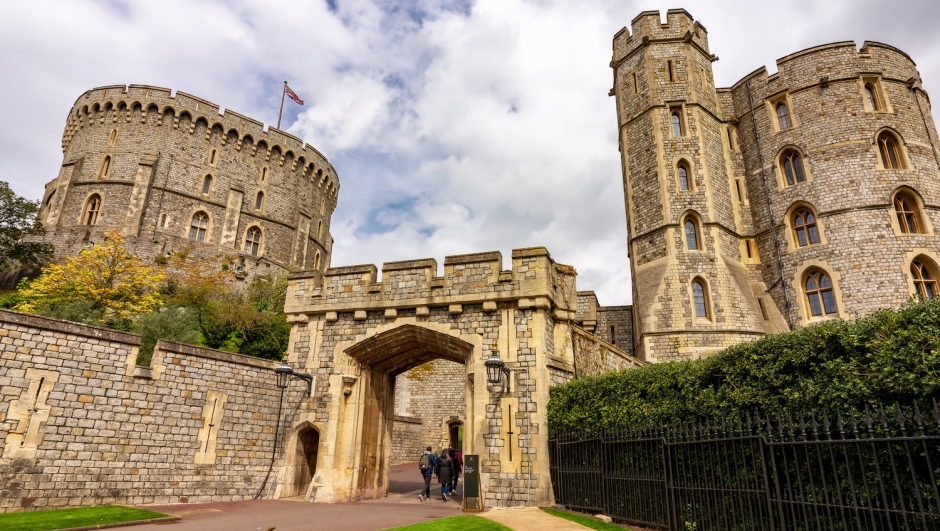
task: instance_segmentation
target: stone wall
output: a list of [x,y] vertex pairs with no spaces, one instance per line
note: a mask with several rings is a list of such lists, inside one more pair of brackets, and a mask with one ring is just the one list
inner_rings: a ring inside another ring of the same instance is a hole
[[410,370],[396,377],[395,384],[395,420],[392,447],[392,464],[415,462],[428,445],[436,451],[449,445],[449,423],[466,421],[465,410],[465,391],[464,384],[466,373],[464,365],[443,360],[436,360]]
[[[56,258],[75,254],[91,242],[101,242],[104,230],[115,230],[122,234],[139,257],[147,259],[192,246],[216,260],[231,257],[232,266],[248,277],[277,271],[326,270],[331,255],[330,217],[335,208],[339,185],[336,173],[324,156],[300,139],[229,110],[220,113],[220,106],[184,93],[143,85],[96,87],[79,97],[68,116],[62,142],[64,157],[58,177],[47,184],[39,216],[48,231],[45,240],[56,245]],[[194,217],[201,212],[208,217],[203,235],[191,233]],[[96,220],[90,222],[87,213],[92,197],[101,199]],[[249,231],[261,230],[257,250],[247,244]]]
[[[0,460],[0,511],[86,505],[197,502],[249,499],[259,492],[271,462],[279,396],[270,361],[164,341],[158,342],[150,368],[135,365],[140,336],[0,310],[0,439],[4,445]],[[290,423],[303,390],[296,386],[284,395],[284,419]]]

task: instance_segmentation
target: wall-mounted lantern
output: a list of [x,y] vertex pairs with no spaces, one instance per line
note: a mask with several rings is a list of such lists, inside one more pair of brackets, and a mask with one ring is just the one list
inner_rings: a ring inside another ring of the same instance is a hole
[[312,395],[312,385],[313,377],[305,374],[296,372],[291,368],[286,359],[283,359],[281,365],[280,365],[274,369],[276,376],[276,384],[278,389],[286,389],[289,385],[291,377],[300,379],[306,382],[308,388],[306,397]]
[[506,374],[507,388],[507,392],[509,389],[509,385],[511,381],[510,372],[506,367],[504,363],[499,356],[498,350],[494,348],[491,352],[491,357],[485,360],[484,364],[486,368],[488,384],[497,385],[501,384],[503,374]]

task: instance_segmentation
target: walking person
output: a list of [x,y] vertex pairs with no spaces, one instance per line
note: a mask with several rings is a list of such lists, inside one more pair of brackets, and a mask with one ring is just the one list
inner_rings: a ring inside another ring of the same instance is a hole
[[452,467],[454,471],[454,476],[450,492],[455,494],[460,476],[462,473],[463,465],[462,458],[462,454],[453,449],[454,448],[449,446],[448,453],[452,463]]
[[419,459],[419,469],[423,476],[424,482],[424,487],[419,497],[419,501],[425,501],[430,498],[430,487],[432,475],[434,474],[437,467],[438,462],[429,445]]
[[447,501],[446,493],[450,492],[454,477],[454,470],[452,462],[448,454],[445,450],[437,464],[437,474],[439,482],[442,486],[441,497],[442,501]]

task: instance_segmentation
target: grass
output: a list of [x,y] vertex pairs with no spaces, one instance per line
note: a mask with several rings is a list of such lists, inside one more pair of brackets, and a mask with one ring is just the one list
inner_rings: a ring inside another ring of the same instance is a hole
[[422,523],[393,528],[386,531],[462,531],[466,530],[479,531],[512,531],[503,525],[488,519],[469,515],[460,515]]
[[0,528],[4,531],[50,531],[60,529],[115,523],[166,517],[171,515],[136,508],[120,506],[93,507],[47,510],[0,514]]
[[542,508],[543,511],[554,516],[571,521],[589,528],[599,531],[624,531],[624,527],[604,522],[596,518],[588,516],[573,513],[566,511],[549,508]]

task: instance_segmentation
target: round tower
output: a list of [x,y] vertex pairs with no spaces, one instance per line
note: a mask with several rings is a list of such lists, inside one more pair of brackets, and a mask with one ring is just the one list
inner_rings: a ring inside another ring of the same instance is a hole
[[615,81],[612,93],[616,96],[633,285],[636,355],[650,362],[693,358],[786,327],[771,304],[763,305],[765,287],[760,276],[760,258],[753,240],[742,161],[736,151],[733,127],[724,118],[730,98],[714,89],[711,63],[718,59],[709,52],[706,30],[684,10],[669,10],[663,24],[659,12],[643,12],[632,21],[632,32],[625,28],[614,37],[613,69]]
[[58,257],[76,254],[101,238],[104,231],[117,230],[137,256],[158,258],[185,249],[196,259],[230,262],[239,277],[282,271],[323,271],[329,266],[332,243],[329,227],[339,188],[336,172],[324,156],[298,138],[247,117],[191,95],[145,85],[117,86],[93,88],[79,97],[68,116],[62,141],[64,157],[58,177],[47,184],[40,215]]
[[793,327],[833,318],[853,318],[883,307],[896,307],[915,294],[933,298],[940,275],[940,241],[934,229],[940,221],[940,160],[937,149],[937,133],[930,111],[930,104],[913,61],[902,51],[883,43],[867,42],[858,50],[852,41],[817,46],[777,60],[777,73],[771,75],[762,67],[730,88],[751,197],[751,209],[761,256],[766,257],[763,277],[777,306]]

